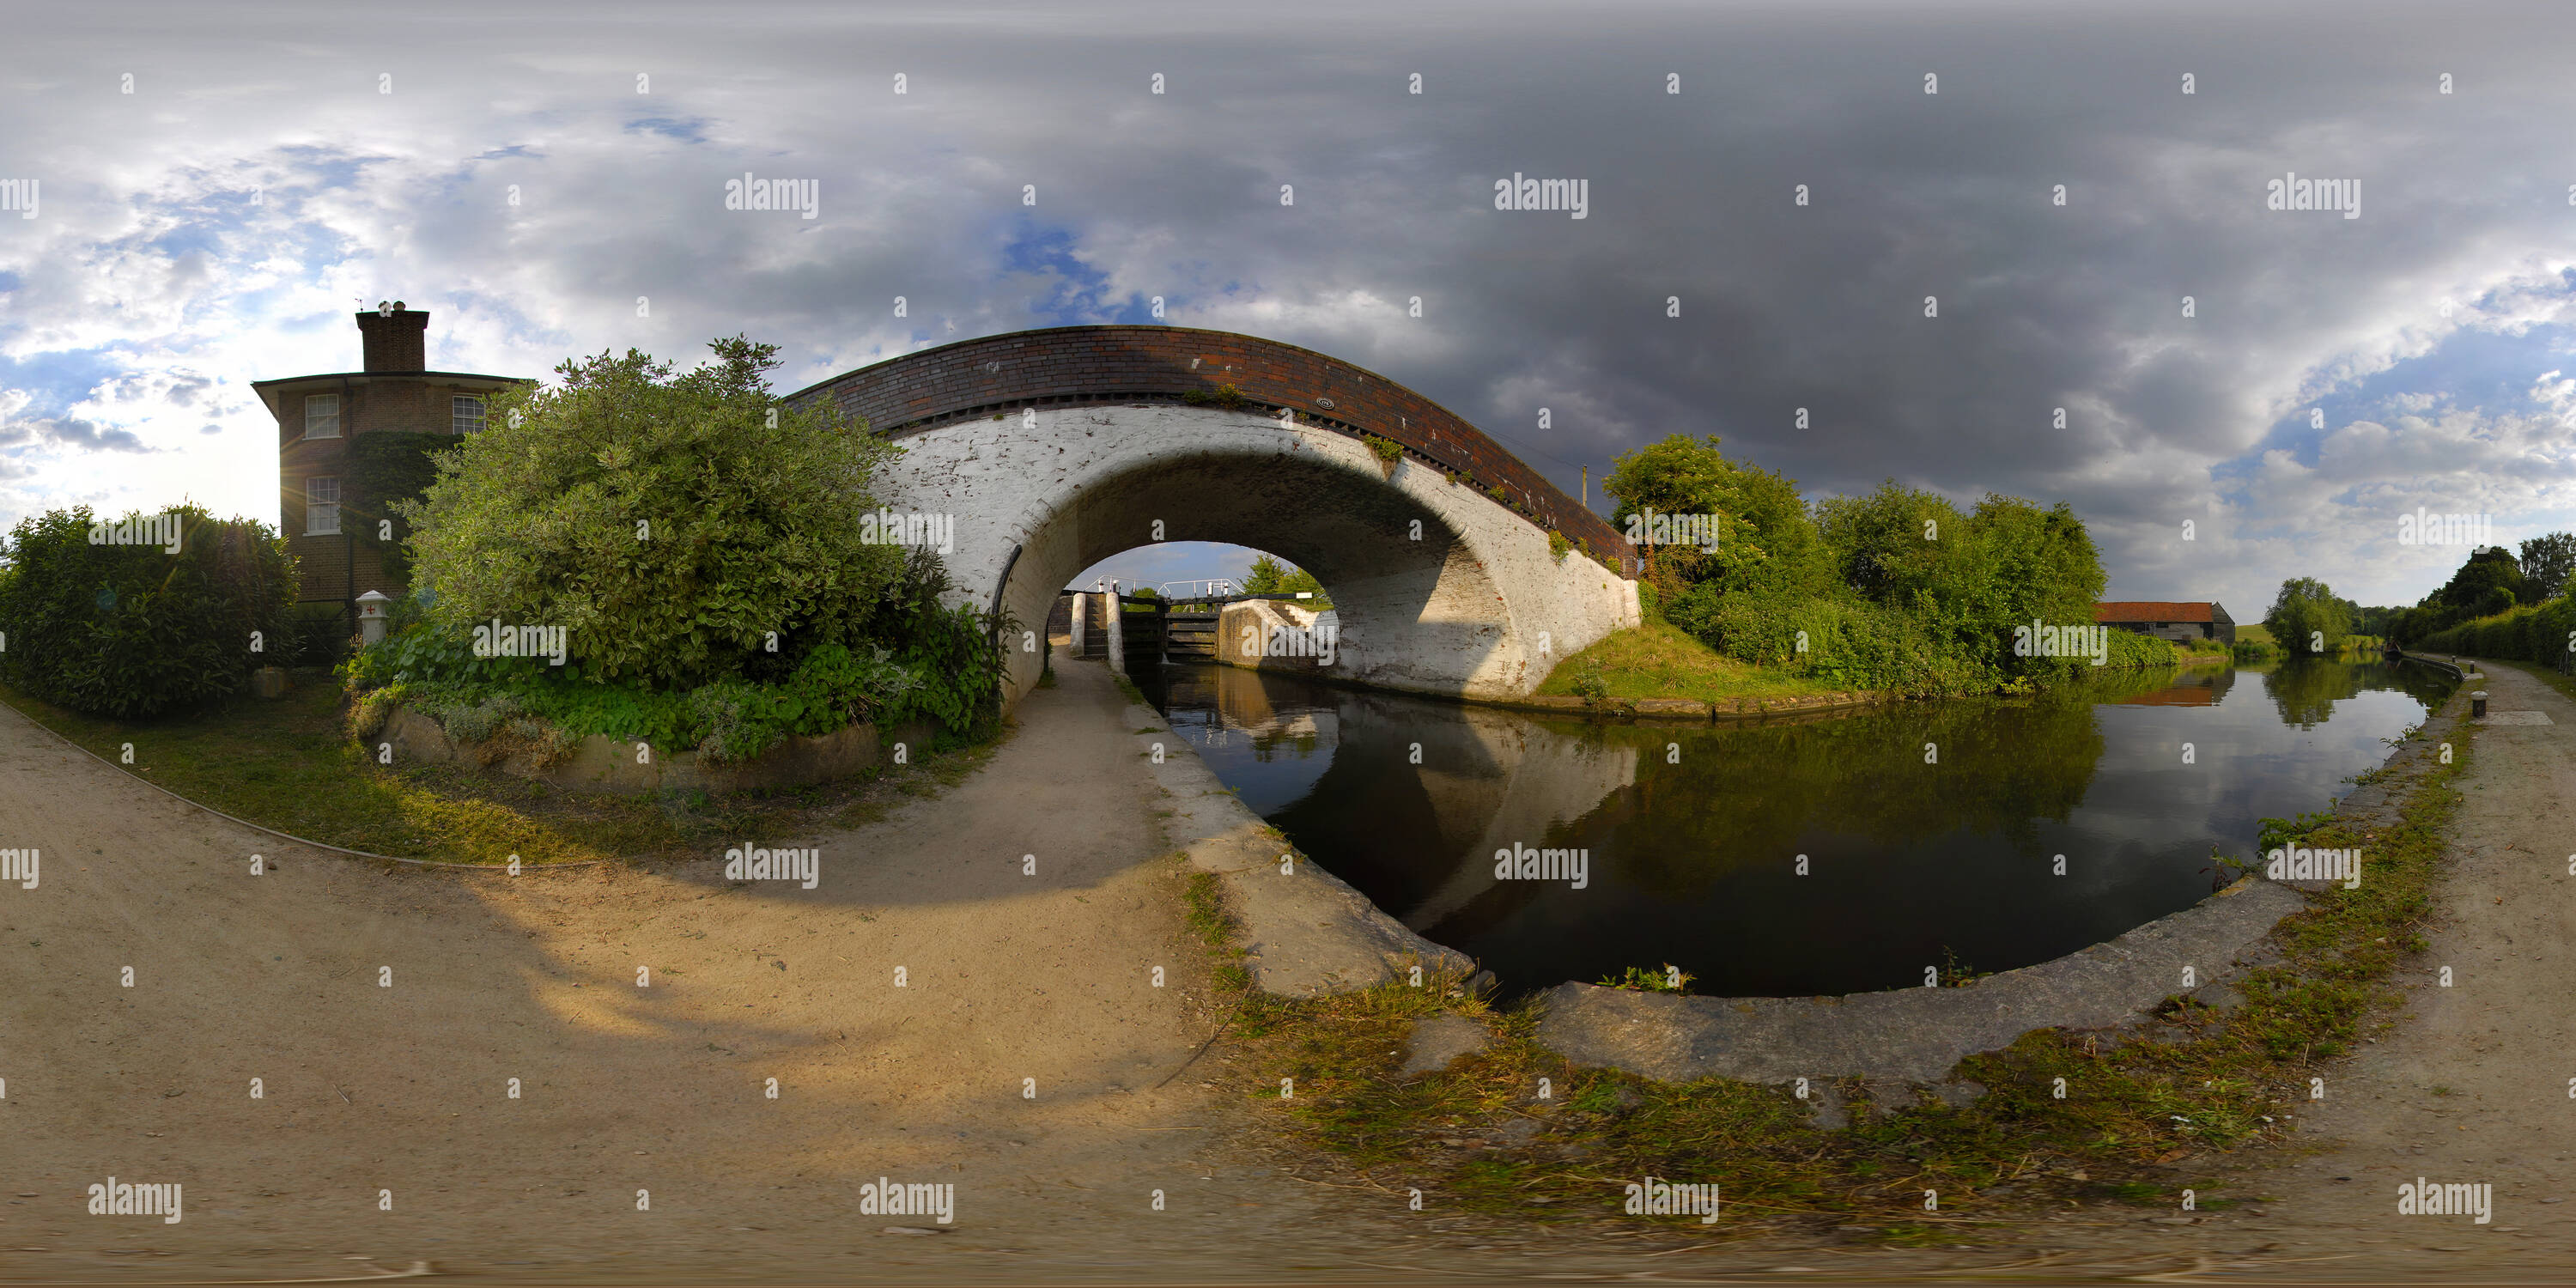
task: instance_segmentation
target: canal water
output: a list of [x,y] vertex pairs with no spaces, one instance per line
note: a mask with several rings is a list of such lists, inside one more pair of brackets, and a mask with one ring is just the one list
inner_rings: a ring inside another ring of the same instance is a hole
[[[2040,695],[1903,704],[1856,715],[1747,727],[1592,723],[1339,687],[1290,674],[1175,664],[1134,677],[1223,782],[1300,849],[1425,937],[1476,957],[1513,994],[1670,964],[1694,975],[1693,992],[1725,996],[1833,995],[1922,985],[1926,966],[1988,973],[2049,961],[2198,902],[2214,889],[2213,853],[2252,859],[2260,820],[2325,808],[2449,693],[2450,677],[2420,665],[2307,660],[2269,666],[2101,676]],[[1496,851],[1582,851],[1582,880],[1497,878]]]

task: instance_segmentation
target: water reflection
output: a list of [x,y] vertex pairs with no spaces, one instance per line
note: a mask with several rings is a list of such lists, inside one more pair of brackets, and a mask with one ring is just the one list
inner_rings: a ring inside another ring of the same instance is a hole
[[[2422,667],[2303,660],[2271,668],[2114,675],[2042,695],[1901,706],[1844,718],[1745,728],[1592,724],[1329,686],[1280,674],[1198,665],[1137,677],[1223,780],[1309,854],[1427,937],[1474,955],[1516,989],[1671,962],[1698,975],[1700,991],[1741,995],[1832,994],[1921,984],[1923,968],[1949,960],[1984,971],[2033,964],[2108,938],[2206,895],[2211,851],[2249,854],[2256,818],[2318,808],[2448,691],[2448,678]],[[1497,878],[1494,852],[1520,846],[1587,851],[1587,884]]]

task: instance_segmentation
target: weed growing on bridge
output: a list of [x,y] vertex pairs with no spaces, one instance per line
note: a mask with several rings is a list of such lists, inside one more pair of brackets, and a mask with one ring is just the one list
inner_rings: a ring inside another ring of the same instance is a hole
[[[1808,1088],[1849,1108],[1849,1127],[1827,1131],[1791,1089],[1712,1078],[1679,1085],[1571,1063],[1538,1043],[1536,1006],[1491,1007],[1444,979],[1308,1000],[1244,993],[1233,1033],[1251,1052],[1242,1091],[1285,1130],[1385,1189],[1421,1188],[1429,1206],[1534,1221],[1621,1219],[1622,1185],[1640,1175],[1723,1184],[1730,1216],[1709,1234],[1774,1223],[1868,1227],[1879,1242],[1959,1242],[1975,1222],[2027,1201],[2172,1208],[2187,1185],[2207,1210],[2231,1205],[2193,1161],[2288,1134],[2327,1058],[2345,1054],[2396,1000],[2390,977],[2418,949],[2468,749],[2459,744],[2455,764],[2423,766],[2396,824],[2372,829],[2310,817],[2295,824],[2309,845],[2370,845],[2374,877],[2360,889],[2327,892],[2276,932],[2284,960],[2237,981],[2241,1004],[2173,996],[2150,1018],[2120,1031],[2037,1031],[2004,1051],[1965,1060],[1957,1073],[1987,1089],[1967,1106],[1852,1080]],[[1407,1078],[1397,1071],[1413,1023],[1441,1014],[1465,1015],[1489,1029],[1489,1045],[1440,1072]],[[1230,924],[1194,906],[1193,927],[1220,946]],[[1657,989],[1670,975],[1632,970],[1618,985]],[[1295,1099],[1278,1097],[1279,1079],[1295,1078]]]
[[1250,401],[1234,384],[1224,383],[1211,390],[1188,390],[1181,397],[1185,403],[1198,406],[1214,406],[1230,410],[1238,410],[1248,405]]

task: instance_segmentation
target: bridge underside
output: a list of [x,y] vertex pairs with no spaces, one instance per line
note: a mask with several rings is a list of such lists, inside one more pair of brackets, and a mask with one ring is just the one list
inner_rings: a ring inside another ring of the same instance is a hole
[[[1226,542],[1272,552],[1315,574],[1337,606],[1341,633],[1330,675],[1355,682],[1452,696],[1498,698],[1527,694],[1562,656],[1638,619],[1634,586],[1577,552],[1558,560],[1545,533],[1489,498],[1411,461],[1389,465],[1349,436],[1241,412],[1160,404],[1046,408],[1024,418],[956,422],[900,437],[905,456],[889,470],[883,503],[898,509],[955,515],[956,548],[946,559],[955,580],[980,608],[999,600],[1027,630],[1039,630],[1066,580],[1112,554],[1160,541]],[[1042,662],[1037,653],[1014,649],[1010,700],[1028,691]]]

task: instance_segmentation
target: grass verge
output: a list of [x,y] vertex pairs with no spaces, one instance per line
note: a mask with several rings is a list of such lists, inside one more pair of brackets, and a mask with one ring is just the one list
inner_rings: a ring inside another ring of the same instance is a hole
[[1597,696],[1616,701],[1646,698],[1677,698],[1707,701],[1798,696],[1836,691],[1836,686],[1747,664],[1723,656],[1685,632],[1664,622],[1651,620],[1641,627],[1621,630],[1560,661],[1537,691],[1542,696],[1582,696],[1576,684],[1596,670],[1606,689]]
[[[2177,994],[2141,1023],[2117,1030],[2032,1032],[2006,1050],[1965,1060],[1957,1073],[1988,1088],[1973,1105],[1881,1093],[1852,1081],[1831,1088],[1852,1113],[1848,1129],[1822,1130],[1790,1088],[1713,1079],[1671,1085],[1612,1070],[1578,1069],[1538,1044],[1532,1007],[1490,1007],[1443,978],[1312,1000],[1241,993],[1232,1032],[1248,1049],[1238,1090],[1290,1134],[1385,1188],[1420,1188],[1429,1204],[1541,1222],[1622,1218],[1626,1184],[1647,1177],[1721,1185],[1727,1218],[1712,1228],[1670,1217],[1671,1228],[1720,1235],[1785,1224],[1842,1229],[1885,1244],[1974,1243],[1976,1223],[2028,1205],[2176,1209],[2187,1186],[2206,1210],[2248,1200],[2217,1193],[2216,1154],[2288,1138],[2309,1095],[2309,1081],[2381,1024],[2398,999],[2391,975],[2419,951],[2470,745],[2455,734],[2456,762],[2418,771],[2396,825],[2368,831],[2315,814],[2280,824],[2276,836],[2370,849],[2372,881],[2319,896],[2275,931],[2284,959],[2235,983],[2242,1000],[2220,1009]],[[1442,1072],[1408,1078],[1397,1073],[1412,1024],[1441,1013],[1464,1014],[1489,1028],[1491,1044]],[[1226,923],[1194,914],[1191,924],[1221,947]]]
[[156,720],[122,721],[81,715],[0,685],[0,702],[132,774],[225,814],[311,840],[403,858],[482,864],[504,863],[514,854],[526,863],[706,857],[710,845],[726,838],[790,835],[875,822],[907,799],[937,795],[980,767],[1003,740],[924,756],[919,763],[859,779],[762,795],[623,797],[558,791],[544,784],[447,765],[395,768],[376,765],[344,733],[340,690],[327,679],[302,679],[282,700],[243,699],[204,711]]

